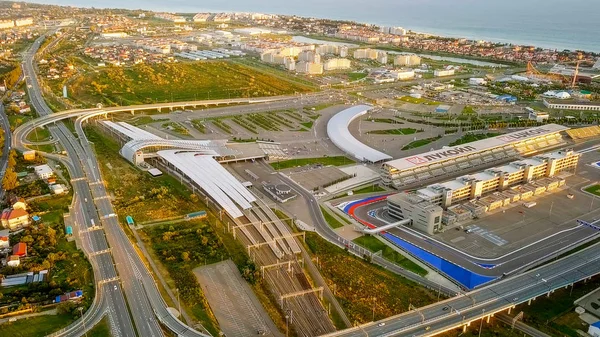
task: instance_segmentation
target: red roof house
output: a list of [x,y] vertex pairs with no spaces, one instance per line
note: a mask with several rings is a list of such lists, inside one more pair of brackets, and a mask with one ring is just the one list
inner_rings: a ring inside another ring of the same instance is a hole
[[20,257],[23,257],[27,255],[27,245],[24,243],[20,242],[13,247],[13,255],[16,255]]

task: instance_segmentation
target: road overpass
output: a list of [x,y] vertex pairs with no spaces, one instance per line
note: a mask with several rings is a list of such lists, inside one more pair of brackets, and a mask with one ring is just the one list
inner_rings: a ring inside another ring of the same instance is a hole
[[577,282],[584,281],[600,273],[600,244],[596,244],[583,250],[525,273],[503,280],[480,289],[451,298],[440,302],[379,321],[325,335],[321,337],[338,337],[373,336],[389,337],[394,336],[430,336],[461,327],[465,329],[478,319],[485,319],[499,312],[512,310],[516,305],[532,301],[541,296],[548,296],[557,289],[571,287]]

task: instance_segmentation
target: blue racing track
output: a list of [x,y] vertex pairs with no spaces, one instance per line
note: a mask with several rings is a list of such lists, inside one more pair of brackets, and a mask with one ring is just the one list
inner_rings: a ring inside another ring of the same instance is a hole
[[[450,278],[467,290],[471,290],[481,285],[497,279],[497,277],[481,275],[440,257],[428,251],[388,233],[382,232],[381,235],[394,244],[431,267]],[[376,228],[376,226],[363,219],[356,218],[354,211],[359,207],[387,198],[387,196],[380,196],[372,197],[348,203],[344,206],[343,211],[364,225],[370,228]],[[481,267],[489,269],[495,267],[494,265],[480,265]]]

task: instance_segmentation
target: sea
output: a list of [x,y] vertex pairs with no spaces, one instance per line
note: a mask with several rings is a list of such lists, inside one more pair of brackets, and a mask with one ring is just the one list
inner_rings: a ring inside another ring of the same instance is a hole
[[563,50],[581,50],[600,53],[600,0],[294,0],[290,1],[274,0],[133,0],[126,1],[114,0],[42,0],[32,2],[83,7],[143,9],[157,11],[188,13],[208,11],[213,12],[230,12],[234,11],[297,15],[301,16],[347,20],[389,26],[400,26],[413,31],[451,37],[462,37],[471,39],[507,43],[531,45],[544,48]]

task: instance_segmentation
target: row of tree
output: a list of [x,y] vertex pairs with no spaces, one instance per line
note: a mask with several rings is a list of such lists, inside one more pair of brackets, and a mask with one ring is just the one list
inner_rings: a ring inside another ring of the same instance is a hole
[[6,171],[4,177],[2,181],[2,186],[4,190],[9,191],[15,189],[18,185],[18,178],[15,170],[17,153],[14,149],[9,152],[8,159],[8,163]]

